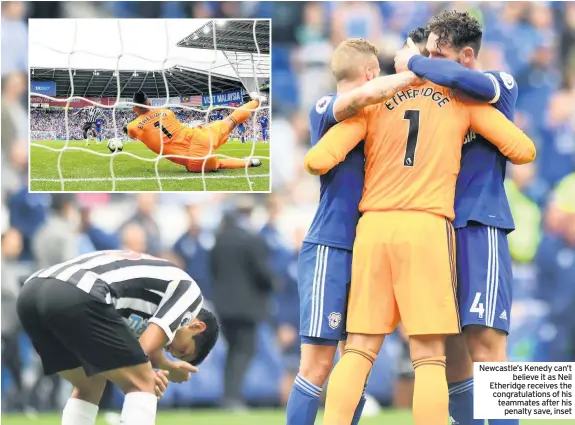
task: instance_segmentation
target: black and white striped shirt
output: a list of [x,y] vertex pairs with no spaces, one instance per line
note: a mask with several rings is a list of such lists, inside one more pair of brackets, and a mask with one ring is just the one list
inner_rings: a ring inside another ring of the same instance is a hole
[[89,107],[87,110],[86,115],[86,121],[89,123],[95,123],[96,119],[100,116],[100,110],[93,107]]
[[163,329],[171,343],[176,331],[197,316],[203,304],[203,298],[200,290],[195,281],[184,271],[170,262],[147,255],[128,251],[100,251],[83,255],[34,273],[28,280],[35,278],[51,278],[61,280],[76,286],[104,303],[112,304],[124,319],[136,337],[140,336],[149,323],[155,323]]

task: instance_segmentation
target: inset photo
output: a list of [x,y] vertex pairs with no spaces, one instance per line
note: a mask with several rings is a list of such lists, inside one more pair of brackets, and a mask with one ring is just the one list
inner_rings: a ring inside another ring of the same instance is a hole
[[29,187],[31,192],[145,192],[154,191],[271,192],[270,163],[270,73],[270,19],[178,19],[174,20],[158,19],[30,19],[29,24],[30,103],[30,150]]

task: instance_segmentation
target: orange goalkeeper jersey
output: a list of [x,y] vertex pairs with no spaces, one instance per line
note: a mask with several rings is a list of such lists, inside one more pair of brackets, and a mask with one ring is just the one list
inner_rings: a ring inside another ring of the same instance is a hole
[[[171,154],[180,153],[180,149],[174,148],[181,140],[186,133],[187,128],[178,121],[173,111],[166,109],[153,109],[139,116],[127,125],[128,136],[142,141],[149,149],[158,154],[163,153],[164,155]],[[162,141],[164,144],[162,153]]]
[[460,101],[451,94],[450,90],[430,83],[421,86],[404,89],[386,102],[365,108],[356,116],[334,126],[323,137],[307,154],[305,160],[306,169],[313,174],[324,174],[339,163],[361,140],[365,140],[366,175],[360,211],[413,210],[425,211],[453,219],[455,186],[460,164],[462,146],[468,129],[480,134],[492,143],[514,163],[526,163],[535,159],[535,147],[533,142],[501,113],[489,105],[467,104]]

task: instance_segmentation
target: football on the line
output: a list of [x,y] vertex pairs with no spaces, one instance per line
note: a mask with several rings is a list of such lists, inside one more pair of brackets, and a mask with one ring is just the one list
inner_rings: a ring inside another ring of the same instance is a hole
[[121,152],[123,149],[123,142],[120,140],[116,138],[112,138],[111,140],[110,138],[107,144],[108,149],[112,152]]

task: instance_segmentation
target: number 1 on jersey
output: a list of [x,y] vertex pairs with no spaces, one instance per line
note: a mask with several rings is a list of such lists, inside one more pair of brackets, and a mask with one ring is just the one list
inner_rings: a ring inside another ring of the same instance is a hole
[[420,110],[406,110],[404,114],[404,120],[409,120],[409,125],[407,141],[405,154],[404,159],[404,166],[410,167],[414,167],[414,160],[415,152],[418,140],[420,119]]
[[155,122],[154,125],[155,128],[161,128],[161,131],[170,139],[172,138],[172,134],[165,128],[166,127],[160,126],[160,122],[158,121],[159,122]]

